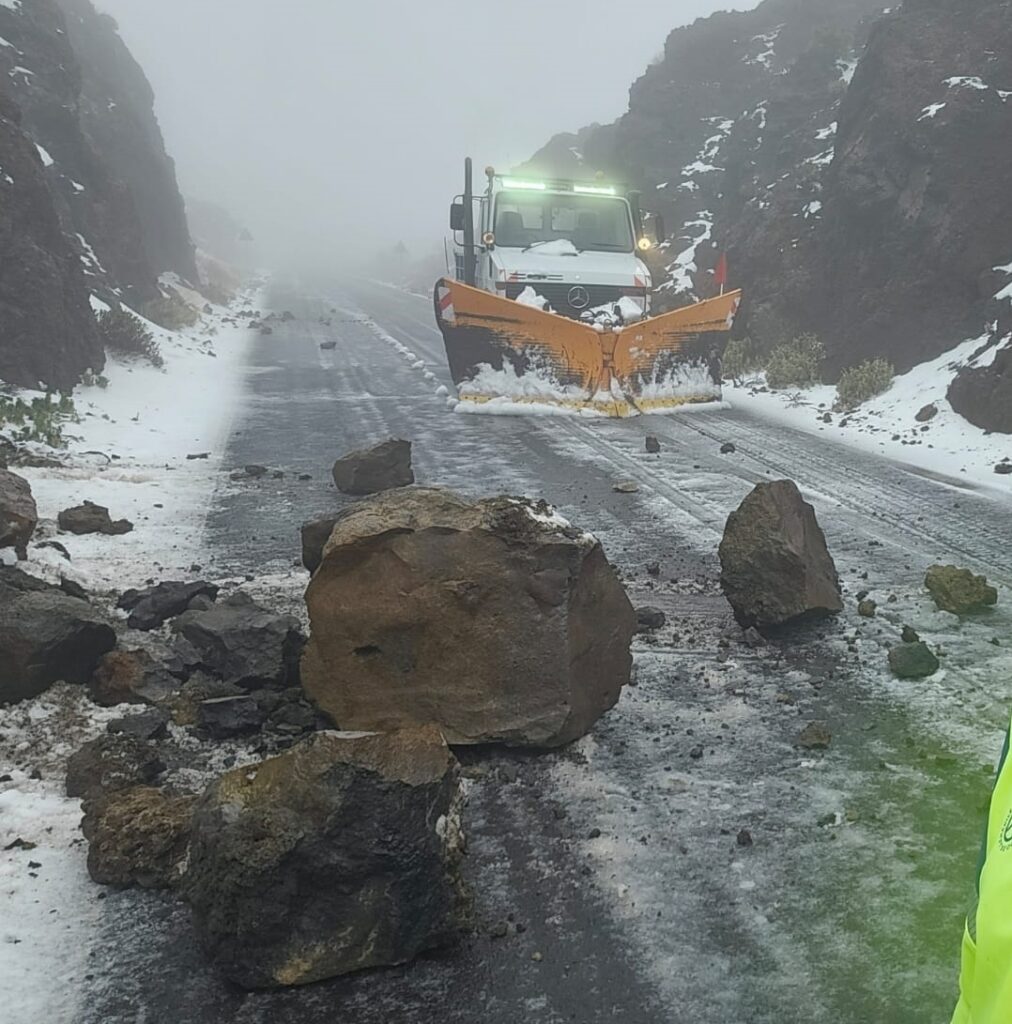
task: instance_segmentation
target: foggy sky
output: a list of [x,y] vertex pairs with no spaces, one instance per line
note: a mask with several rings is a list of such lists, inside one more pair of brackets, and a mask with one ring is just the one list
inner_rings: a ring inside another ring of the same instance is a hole
[[303,251],[326,257],[342,250],[369,252],[402,238],[417,253],[436,244],[444,236],[450,197],[460,190],[463,156],[502,167],[527,159],[555,133],[615,119],[627,108],[628,88],[661,50],[669,30],[720,8],[754,6],[754,0],[506,0],[500,3],[397,0],[98,0],[95,5],[116,17],[125,40],[146,71],[156,92],[156,110],[185,194],[221,203],[252,228],[264,248],[278,259]]

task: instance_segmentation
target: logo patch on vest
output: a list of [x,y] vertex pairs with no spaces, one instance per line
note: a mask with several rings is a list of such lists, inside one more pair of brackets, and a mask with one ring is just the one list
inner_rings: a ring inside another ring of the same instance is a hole
[[999,837],[998,846],[1003,853],[1012,850],[1012,811],[1010,811],[1006,819]]

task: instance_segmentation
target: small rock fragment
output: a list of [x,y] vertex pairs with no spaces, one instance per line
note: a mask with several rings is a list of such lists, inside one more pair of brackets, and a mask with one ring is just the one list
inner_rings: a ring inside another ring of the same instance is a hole
[[818,721],[814,721],[807,724],[798,736],[796,743],[800,748],[811,750],[821,750],[828,749],[831,743],[832,735],[825,723]]

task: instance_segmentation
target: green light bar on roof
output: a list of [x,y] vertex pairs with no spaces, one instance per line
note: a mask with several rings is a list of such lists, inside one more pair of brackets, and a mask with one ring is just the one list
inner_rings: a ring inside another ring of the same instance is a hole
[[545,183],[541,182],[526,181],[514,179],[503,179],[503,187],[510,189],[523,189],[544,191],[548,188]]
[[608,186],[596,186],[574,185],[574,192],[578,193],[596,195],[604,195],[613,196],[617,195],[617,191],[614,187]]

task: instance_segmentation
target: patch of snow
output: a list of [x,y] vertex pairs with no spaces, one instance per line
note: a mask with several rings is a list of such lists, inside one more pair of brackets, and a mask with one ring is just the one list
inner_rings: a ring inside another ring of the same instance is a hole
[[79,194],[86,191],[85,186],[71,179],[71,184],[75,192]]
[[692,238],[691,244],[676,256],[672,263],[666,267],[670,279],[658,287],[662,290],[672,290],[694,294],[692,276],[697,271],[696,256],[700,245],[712,239],[713,221],[706,211],[700,211],[698,220],[686,222],[685,228],[699,227],[703,229],[699,236]]
[[782,24],[770,32],[754,36],[750,42],[761,43],[766,49],[754,56],[745,55],[743,62],[749,65],[759,65],[769,70],[775,55],[774,46],[784,26]]
[[669,184],[670,183],[666,181],[657,185],[655,189],[660,190],[667,188]]
[[714,165],[698,160],[686,166],[682,169],[682,174],[687,175],[709,173],[722,170],[724,169]]
[[996,90],[998,96],[1003,102],[1007,102],[1010,97],[1012,97],[1012,91]]
[[105,312],[111,310],[111,306],[92,293],[89,298],[91,307],[94,312]]
[[806,159],[803,163],[817,166],[827,166],[832,163],[835,155],[835,147],[827,150],[815,156]]
[[747,114],[750,120],[754,120],[759,119],[759,129],[764,130],[767,125],[768,101],[761,101],[752,112]]
[[855,58],[848,60],[837,60],[837,66],[841,73],[841,80],[848,85],[852,82],[858,62]]
[[[133,532],[121,537],[87,536],[61,538],[73,554],[73,578],[95,592],[119,590],[165,572],[178,579],[195,561],[201,561],[207,507],[218,484],[232,413],[243,387],[241,363],[252,332],[243,324],[228,324],[216,314],[181,332],[168,331],[140,317],[159,345],[165,368],[110,357],[103,372],[108,386],[81,386],[74,394],[80,422],[66,425],[65,434],[71,439],[61,465],[18,470],[30,482],[43,523],[53,523],[59,511],[86,498],[109,508],[113,518],[127,517],[136,525]],[[260,306],[260,294],[251,291],[237,297],[234,310]],[[109,307],[93,295],[92,308],[98,312]],[[187,454],[210,452],[209,459],[187,460]],[[29,563],[42,555],[32,548]]]
[[54,165],[55,161],[48,151],[44,147],[37,143],[36,142],[36,147],[44,166],[48,168]]
[[25,77],[34,77],[35,73],[31,69],[18,65],[8,72],[8,76],[13,79],[19,74]]
[[821,201],[817,200],[813,200],[806,205],[803,209],[804,218],[814,217],[818,215],[822,209],[823,205]]
[[935,118],[940,111],[945,108],[947,104],[943,102],[929,105],[923,109],[917,120],[922,121]]
[[99,273],[104,274],[105,270],[93,249],[83,235],[77,232],[76,236],[81,246],[84,251],[80,257],[81,261],[85,268],[85,273],[94,275],[95,270]]
[[0,0],[0,5],[16,12],[21,11],[21,0]]
[[[832,408],[836,398],[836,387],[825,385],[790,394],[757,391],[750,386],[724,390],[733,407],[745,407],[771,419],[881,455],[885,455],[908,464],[1012,495],[1012,477],[995,475],[993,466],[1009,455],[1009,439],[1001,435],[989,435],[957,414],[946,400],[948,388],[960,368],[988,366],[1002,346],[1012,344],[1012,337],[974,356],[991,338],[990,333],[968,340],[934,360],[925,362],[895,379],[889,390],[849,413],[835,414],[833,424],[824,424],[820,418],[824,410]],[[930,403],[938,408],[938,414],[926,424],[916,422],[916,412]],[[838,426],[842,419],[849,421],[846,427]]]
[[834,121],[828,126],[816,132],[815,138],[819,141],[824,141],[832,137],[837,133],[838,127],[838,122]]
[[578,163],[582,164],[584,161],[584,156],[577,147],[570,147],[569,150],[574,157]]
[[0,166],[0,179],[11,185],[15,183],[13,178],[8,174]]
[[13,49],[18,50],[15,46],[2,36],[0,36],[0,47],[4,47]]
[[950,88],[969,88],[983,91],[989,88],[978,76],[955,76],[944,80],[944,84]]
[[694,181],[688,180],[681,183],[677,186],[677,190],[693,192],[699,190],[699,185]]
[[564,238],[562,238],[539,243],[534,243],[530,250],[540,256],[574,256],[579,255],[579,251],[572,241]]
[[517,297],[515,301],[522,305],[543,310],[548,307],[548,300],[542,296],[532,287],[528,285],[524,289]]

